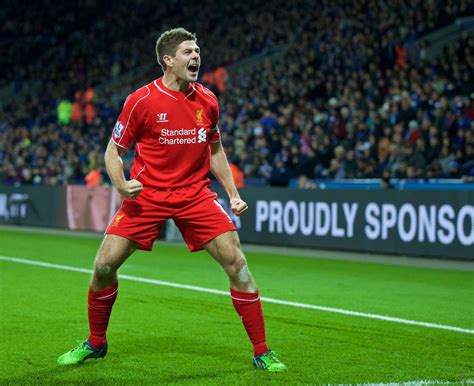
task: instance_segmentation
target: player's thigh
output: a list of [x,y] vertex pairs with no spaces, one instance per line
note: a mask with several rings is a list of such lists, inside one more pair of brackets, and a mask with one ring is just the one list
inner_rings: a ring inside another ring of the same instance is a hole
[[247,264],[241,249],[240,242],[237,231],[229,231],[221,234],[203,245],[203,247],[224,269],[232,267],[239,268]]
[[98,267],[107,266],[114,270],[118,269],[123,263],[138,247],[138,243],[132,240],[113,234],[106,234],[97,253],[95,261],[95,266]]
[[170,217],[170,210],[167,206],[165,201],[154,190],[145,188],[136,200],[125,199],[121,207],[117,212],[105,232],[108,235],[115,235],[136,242],[139,249],[146,250],[152,250],[154,242],[161,233],[166,219]]
[[185,242],[191,251],[198,251],[204,249],[203,246],[212,240],[227,232],[236,230],[232,220],[223,208],[216,198],[216,194],[212,192],[206,187],[200,191],[195,192],[191,189],[187,194],[186,205],[176,213],[173,219],[181,233]]

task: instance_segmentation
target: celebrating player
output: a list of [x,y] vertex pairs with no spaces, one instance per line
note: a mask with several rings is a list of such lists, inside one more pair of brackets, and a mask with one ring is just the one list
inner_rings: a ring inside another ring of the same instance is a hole
[[[79,364],[87,359],[104,357],[107,352],[106,332],[110,315],[118,292],[117,270],[136,249],[151,250],[154,243],[167,219],[173,219],[191,251],[205,250],[222,266],[229,279],[232,302],[243,323],[254,349],[253,366],[268,371],[286,371],[286,367],[267,346],[262,308],[256,284],[249,270],[234,224],[217,200],[217,195],[210,190],[210,182],[207,176],[209,169],[227,191],[233,213],[239,216],[247,209],[247,204],[241,199],[235,186],[221,142],[218,126],[219,112],[218,100],[212,92],[197,82],[201,59],[196,36],[181,27],[164,32],[157,41],[156,48],[157,59],[163,70],[164,75],[134,92],[127,99],[116,123],[105,154],[106,168],[112,182],[125,199],[109,226],[96,258],[88,296],[88,313],[90,332],[89,338],[57,359],[60,365]],[[121,156],[134,142],[135,156],[130,173],[130,181],[125,179]]]

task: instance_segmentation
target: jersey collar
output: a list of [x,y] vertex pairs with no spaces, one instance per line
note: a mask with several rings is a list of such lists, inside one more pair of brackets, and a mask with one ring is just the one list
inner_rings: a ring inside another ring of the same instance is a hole
[[188,90],[184,91],[175,91],[170,89],[166,87],[163,83],[162,77],[160,77],[153,82],[158,91],[168,96],[173,99],[178,100],[185,100],[189,97],[195,92],[196,88],[195,84],[190,82]]

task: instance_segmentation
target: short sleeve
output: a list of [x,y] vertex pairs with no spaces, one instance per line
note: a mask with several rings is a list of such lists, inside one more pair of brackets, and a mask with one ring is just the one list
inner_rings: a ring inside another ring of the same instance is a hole
[[124,104],[123,108],[113,129],[112,134],[112,139],[114,143],[124,148],[128,148],[136,139],[140,130],[143,125],[144,117],[142,112],[138,107],[139,103],[149,94],[149,88],[143,88],[129,95]]

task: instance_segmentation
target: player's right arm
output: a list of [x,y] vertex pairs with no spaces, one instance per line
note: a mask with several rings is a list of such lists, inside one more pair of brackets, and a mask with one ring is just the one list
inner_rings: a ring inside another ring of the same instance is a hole
[[143,125],[143,113],[140,107],[140,102],[147,98],[150,94],[150,88],[146,86],[129,95],[124,104],[123,108],[113,129],[112,136],[105,153],[105,161],[107,172],[113,184],[122,195],[128,198],[133,199],[137,197],[143,189],[143,184],[135,179],[127,181],[125,178],[122,157],[133,142],[135,142]]
[[127,181],[125,178],[122,157],[126,150],[113,143],[115,142],[111,139],[108,144],[104,158],[107,172],[113,184],[119,193],[128,198],[133,199],[139,195],[143,189],[143,185],[135,179]]

